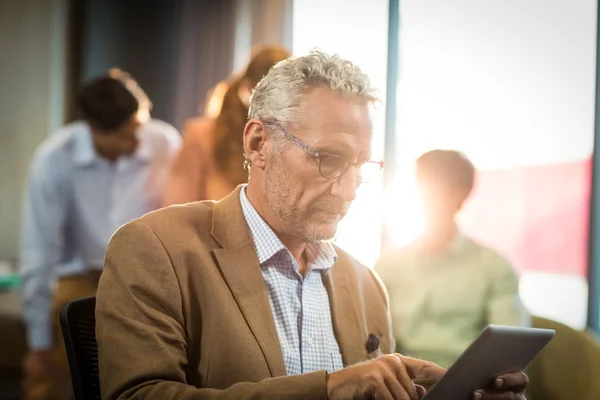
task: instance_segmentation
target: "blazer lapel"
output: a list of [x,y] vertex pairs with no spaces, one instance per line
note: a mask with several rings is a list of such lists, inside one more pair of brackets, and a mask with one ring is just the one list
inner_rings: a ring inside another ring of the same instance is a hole
[[345,367],[366,360],[366,354],[365,343],[366,321],[360,317],[362,315],[356,297],[359,292],[357,288],[352,288],[350,279],[344,271],[336,265],[345,261],[340,258],[325,276],[325,285],[328,292],[330,303],[335,336],[338,342]]
[[223,248],[213,250],[214,254],[224,278],[228,285],[246,321],[262,351],[272,376],[282,376],[286,374],[286,369],[265,285],[251,235],[244,217],[240,202],[240,186],[227,197],[215,205],[213,218],[212,235]]

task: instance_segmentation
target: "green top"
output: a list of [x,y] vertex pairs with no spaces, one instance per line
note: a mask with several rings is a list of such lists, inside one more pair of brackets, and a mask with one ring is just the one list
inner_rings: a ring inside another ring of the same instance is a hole
[[394,332],[398,351],[410,356],[431,361],[446,368],[453,364],[460,354],[473,342],[484,327],[489,324],[518,325],[530,326],[530,317],[521,302],[518,293],[518,279],[510,263],[494,251],[478,244],[458,233],[456,240],[446,253],[435,256],[426,254],[418,241],[382,257],[375,266],[389,293]]

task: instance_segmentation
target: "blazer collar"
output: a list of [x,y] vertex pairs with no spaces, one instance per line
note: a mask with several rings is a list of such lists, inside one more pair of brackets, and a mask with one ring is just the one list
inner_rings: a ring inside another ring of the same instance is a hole
[[211,233],[214,238],[223,248],[240,249],[253,245],[249,228],[244,217],[240,201],[240,191],[244,185],[240,185],[224,198],[216,203],[214,207]]
[[334,332],[343,360],[344,366],[352,365],[364,361],[367,355],[364,345],[366,338],[367,327],[364,313],[362,312],[361,301],[359,297],[362,291],[356,285],[356,279],[352,279],[351,268],[343,268],[343,265],[351,265],[354,261],[344,252],[337,251],[339,258],[334,266],[325,276],[324,283],[328,293],[330,303]]
[[241,186],[238,186],[231,194],[215,204],[211,233],[215,239],[222,247],[214,250],[214,254],[222,274],[263,353],[272,377],[286,375],[286,369],[280,344],[259,263],[251,236],[241,208],[240,197]]
[[[267,293],[249,228],[245,220],[240,201],[240,191],[243,186],[238,186],[231,194],[215,204],[211,234],[222,247],[214,250],[219,267],[239,307],[263,352],[272,376],[282,376],[287,373]],[[353,284],[347,268],[343,268],[343,264],[350,264],[354,262],[343,252],[338,252],[339,257],[335,264],[326,274],[324,282],[329,295],[334,331],[345,365],[353,364],[363,360],[366,354],[363,350],[365,340],[366,322],[361,316],[359,300],[356,296],[361,292]]]

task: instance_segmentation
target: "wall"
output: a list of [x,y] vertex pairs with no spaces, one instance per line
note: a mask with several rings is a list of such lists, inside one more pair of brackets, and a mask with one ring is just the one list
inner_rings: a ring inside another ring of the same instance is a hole
[[506,256],[521,274],[521,297],[532,313],[582,328],[586,326],[588,233],[594,122],[594,95],[596,72],[596,30],[597,2],[593,0],[569,1],[510,0],[500,1],[459,0],[450,3],[443,0],[402,0],[400,4],[400,60],[398,98],[397,151],[405,156],[399,159],[398,180],[390,193],[389,224],[399,243],[412,241],[424,224],[416,206],[418,199],[412,179],[415,158],[431,148],[450,148],[466,152],[478,169],[476,188],[460,215],[459,224],[464,232]]
[[63,122],[64,114],[64,88],[66,67],[63,62],[66,49],[65,43],[67,28],[68,0],[1,0],[0,5],[0,52],[2,59],[0,66],[0,157],[0,260],[13,260],[17,258],[22,195],[29,162],[34,149],[49,133]]
[[130,73],[147,93],[154,103],[153,116],[172,122],[174,118],[174,112],[172,106],[175,102],[177,69],[178,44],[180,35],[179,28],[183,1],[157,0],[145,3],[141,7],[139,2],[128,2],[117,0],[77,0],[80,2],[81,38],[79,60],[81,70],[80,83],[107,72],[109,68],[118,67]]
[[108,68],[119,67],[129,72],[149,95],[154,105],[153,116],[168,121],[181,130],[186,120],[198,114],[198,110],[202,109],[206,94],[214,85],[245,65],[252,44],[263,42],[291,44],[291,0],[255,0],[251,1],[231,0],[155,0],[140,7],[137,2],[125,2],[118,0],[79,0],[82,5],[81,54],[81,82],[105,72]]
[[115,0],[0,0],[0,51],[2,55],[0,87],[0,260],[13,260],[17,258],[22,196],[29,163],[34,150],[44,138],[65,122],[76,118],[75,93],[83,82],[104,73],[111,67],[119,67],[131,73],[150,96],[154,104],[153,115],[182,128],[185,120],[196,115],[210,87],[247,63],[251,45],[262,41],[280,43],[291,47],[291,22],[292,0],[258,0],[254,1],[230,0],[155,0],[140,7],[138,3]]

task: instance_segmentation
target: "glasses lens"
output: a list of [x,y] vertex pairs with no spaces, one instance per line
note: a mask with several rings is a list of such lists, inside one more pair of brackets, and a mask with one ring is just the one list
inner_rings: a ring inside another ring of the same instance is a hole
[[327,178],[333,179],[338,177],[342,175],[348,168],[348,164],[346,160],[339,156],[333,155],[322,155],[320,158],[320,171],[321,175]]
[[380,172],[382,167],[380,163],[375,161],[368,161],[361,165],[361,166],[357,171],[357,181],[363,183],[372,181],[377,178]]

